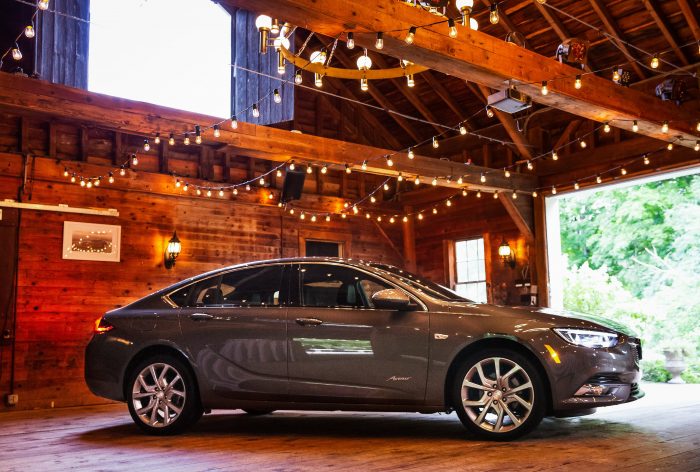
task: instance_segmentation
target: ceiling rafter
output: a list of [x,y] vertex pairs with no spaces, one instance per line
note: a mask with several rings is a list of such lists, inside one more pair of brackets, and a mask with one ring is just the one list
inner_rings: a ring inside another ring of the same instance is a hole
[[644,5],[662,33],[666,40],[673,50],[678,59],[685,65],[689,65],[690,63],[687,57],[680,48],[677,40],[670,27],[664,18],[664,14],[661,9],[656,0],[642,0]]
[[700,24],[699,26],[697,15],[695,10],[688,0],[676,0],[689,26],[696,41],[700,42]]

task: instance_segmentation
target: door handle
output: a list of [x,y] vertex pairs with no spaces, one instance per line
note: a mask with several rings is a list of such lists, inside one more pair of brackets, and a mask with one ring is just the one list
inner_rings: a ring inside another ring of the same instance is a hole
[[213,319],[214,317],[213,315],[204,313],[194,313],[189,315],[190,319],[194,320],[195,321],[205,321]]
[[316,326],[320,325],[324,322],[323,321],[315,318],[297,318],[296,320],[297,324],[301,325],[302,326]]

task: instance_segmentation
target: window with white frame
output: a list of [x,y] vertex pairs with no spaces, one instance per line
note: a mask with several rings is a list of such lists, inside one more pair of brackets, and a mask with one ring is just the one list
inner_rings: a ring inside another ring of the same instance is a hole
[[482,303],[487,303],[487,296],[484,242],[483,238],[455,241],[456,280],[455,289],[457,293],[471,300]]

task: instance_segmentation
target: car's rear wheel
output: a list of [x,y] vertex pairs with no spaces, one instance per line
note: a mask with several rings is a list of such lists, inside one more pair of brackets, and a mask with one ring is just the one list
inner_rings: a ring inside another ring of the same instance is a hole
[[456,410],[461,421],[468,430],[480,438],[494,440],[510,440],[526,434],[538,425],[544,416],[546,399],[540,373],[530,360],[516,351],[505,349],[489,349],[471,355],[462,362],[456,374],[452,392],[453,406]]
[[175,357],[166,355],[159,355],[147,359],[136,365],[128,379],[127,401],[130,413],[134,422],[143,430],[150,434],[162,435],[178,433],[198,420],[202,414],[202,410],[193,377],[188,367],[180,360]]

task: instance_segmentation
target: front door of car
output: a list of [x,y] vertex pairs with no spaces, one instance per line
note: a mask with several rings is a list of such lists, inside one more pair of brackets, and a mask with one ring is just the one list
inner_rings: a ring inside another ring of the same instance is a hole
[[327,263],[302,263],[293,266],[288,315],[288,336],[290,395],[293,400],[364,404],[399,403],[413,403],[423,401],[425,395],[428,351],[428,313],[419,305],[408,311],[374,309],[370,296],[378,290],[395,287],[383,280],[361,270],[339,264]]
[[272,264],[270,265],[239,269],[205,279],[191,287],[187,306],[180,311],[181,328],[188,350],[199,371],[204,390],[220,397],[259,400],[277,400],[286,398],[287,391],[286,312],[287,290],[284,285],[288,279],[285,273],[287,265]]

